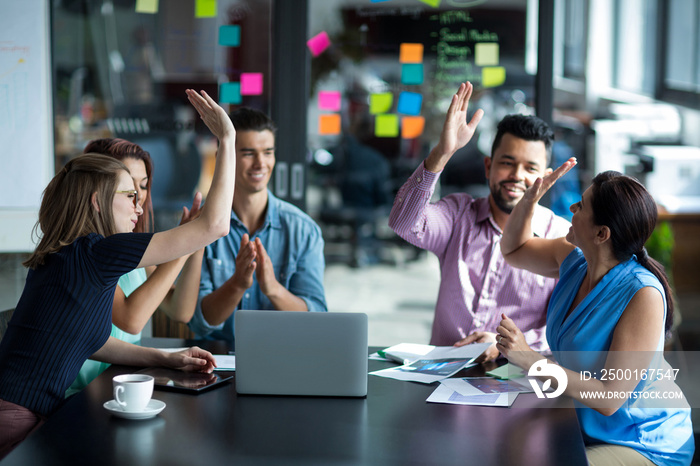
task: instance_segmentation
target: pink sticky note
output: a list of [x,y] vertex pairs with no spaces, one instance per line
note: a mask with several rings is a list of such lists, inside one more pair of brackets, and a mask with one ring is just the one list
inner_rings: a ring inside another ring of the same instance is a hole
[[241,91],[241,95],[261,95],[263,92],[263,73],[241,73],[240,77]]
[[307,45],[309,48],[313,56],[318,56],[329,47],[331,43],[327,33],[323,31],[307,41]]
[[338,91],[319,91],[319,109],[325,110],[336,111],[340,111],[341,107],[341,93]]

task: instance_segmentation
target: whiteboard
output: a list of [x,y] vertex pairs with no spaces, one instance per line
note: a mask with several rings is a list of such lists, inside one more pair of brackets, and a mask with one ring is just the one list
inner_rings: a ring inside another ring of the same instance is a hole
[[53,119],[51,100],[50,32],[49,2],[42,0],[0,0],[0,106],[0,252],[21,252],[32,251],[35,245],[31,237],[31,231],[37,219],[42,192],[54,174]]

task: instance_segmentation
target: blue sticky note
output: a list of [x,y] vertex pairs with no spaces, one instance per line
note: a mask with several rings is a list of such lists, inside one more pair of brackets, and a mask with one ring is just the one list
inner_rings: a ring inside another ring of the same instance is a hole
[[219,100],[220,103],[227,103],[238,104],[242,103],[241,94],[240,82],[230,82],[228,83],[223,83],[220,85]]
[[423,83],[423,63],[405,63],[407,64],[402,64],[401,83],[406,85],[421,84]]
[[219,45],[226,46],[236,47],[240,46],[240,26],[236,25],[222,25],[219,29]]
[[399,96],[397,111],[404,114],[411,115],[420,115],[421,108],[422,102],[422,94],[411,92],[401,92]]

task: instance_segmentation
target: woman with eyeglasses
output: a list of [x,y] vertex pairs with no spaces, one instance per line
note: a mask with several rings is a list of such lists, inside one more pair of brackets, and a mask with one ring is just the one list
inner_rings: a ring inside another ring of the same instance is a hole
[[157,233],[133,233],[142,211],[131,174],[122,162],[104,155],[86,154],[73,159],[55,176],[44,191],[37,225],[42,235],[37,248],[25,263],[29,269],[24,289],[0,346],[0,459],[62,405],[66,390],[75,378],[82,364],[89,358],[108,363],[138,366],[164,366],[189,371],[211,372],[216,364],[210,353],[195,347],[174,353],[136,346],[111,337],[112,309],[115,288],[120,277],[134,269],[163,264],[192,253],[228,233],[235,175],[235,130],[226,112],[206,94],[187,90],[188,98],[219,142],[215,171],[207,202],[198,217],[173,229]]
[[[174,291],[172,287],[184,265],[183,276],[191,276],[191,280],[183,280],[182,283],[193,283],[197,281],[201,270],[202,249],[191,255],[187,255],[156,267],[137,268],[120,277],[115,292],[112,310],[112,327],[111,336],[130,343],[140,342],[142,330],[159,306],[169,318],[177,322],[187,323],[192,318],[196,304],[198,290],[179,285]],[[128,193],[142,210],[135,227],[133,231],[138,233],[152,231],[153,227],[153,211],[151,199],[151,189],[153,177],[153,164],[149,153],[133,142],[118,138],[104,138],[90,141],[82,152],[102,154],[115,158],[125,164],[133,180],[135,189],[133,193]],[[66,392],[66,396],[71,396],[84,388],[110,365],[109,364],[89,359],[83,365],[78,375]],[[198,191],[195,196],[191,209],[184,207],[180,224],[186,223],[198,215],[202,197]],[[190,256],[194,260],[186,261]]]

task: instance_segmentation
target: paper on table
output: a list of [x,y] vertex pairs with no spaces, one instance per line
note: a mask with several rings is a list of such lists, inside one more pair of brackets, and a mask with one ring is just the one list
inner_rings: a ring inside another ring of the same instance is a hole
[[468,366],[492,344],[488,343],[476,343],[460,347],[437,347],[412,363],[372,372],[369,374],[404,381],[412,381],[424,383],[430,383],[442,380],[453,375],[462,369]]
[[532,387],[525,381],[510,381],[500,380],[489,377],[475,377],[473,378],[459,378],[443,380],[441,384],[458,393],[464,396],[478,396],[488,394],[508,393],[533,392]]
[[441,383],[431,395],[426,400],[427,402],[466,405],[491,406],[502,407],[507,407],[511,406],[517,396],[517,393],[503,393],[485,394],[473,396],[466,396],[462,395],[458,392],[452,390],[447,386]]
[[391,360],[403,364],[407,364],[427,354],[435,348],[434,345],[406,343],[402,343],[386,348],[378,352],[380,356],[383,355],[387,360]]

